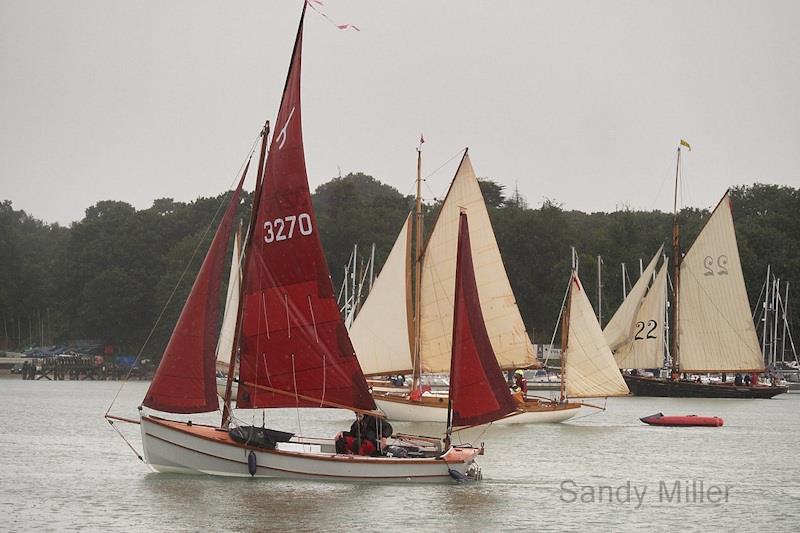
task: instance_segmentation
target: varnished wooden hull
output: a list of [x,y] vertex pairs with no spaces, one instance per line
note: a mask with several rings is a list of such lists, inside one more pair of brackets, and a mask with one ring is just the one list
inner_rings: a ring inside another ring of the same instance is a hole
[[[390,421],[424,422],[431,422],[446,423],[447,413],[447,396],[424,396],[418,401],[412,401],[398,394],[373,392],[373,398],[378,406],[386,415]],[[537,400],[528,400],[524,406],[507,417],[494,421],[492,425],[521,424],[550,423],[562,422],[577,415],[582,404],[570,402],[560,404],[556,402],[541,402]]]
[[171,421],[144,415],[140,421],[146,462],[156,471],[236,477],[251,477],[249,464],[251,451],[255,456],[255,471],[252,477],[338,481],[435,482],[446,483],[453,482],[449,468],[466,475],[481,450],[475,448],[453,447],[440,457],[412,458],[369,457],[335,454],[333,439],[291,439],[296,448],[306,444],[308,451],[288,451],[256,448],[233,441],[226,431],[209,426]]
[[788,392],[787,386],[768,386],[764,385],[748,386],[737,386],[731,383],[720,383],[716,384],[700,383],[685,380],[673,381],[668,379],[638,376],[622,374],[632,394],[639,396],[662,397],[684,397],[766,399]]

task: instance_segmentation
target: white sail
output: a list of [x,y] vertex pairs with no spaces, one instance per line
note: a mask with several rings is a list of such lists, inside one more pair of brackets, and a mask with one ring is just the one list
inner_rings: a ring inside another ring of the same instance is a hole
[[733,222],[730,199],[727,192],[711,215],[692,246],[683,258],[680,268],[678,323],[679,366],[682,371],[704,372],[709,371],[763,371],[763,362],[751,314],[743,276]]
[[628,338],[613,352],[619,368],[661,368],[664,363],[663,359],[664,349],[664,327],[666,291],[667,268],[665,263],[660,269],[655,279],[637,312],[633,326]]
[[412,365],[409,330],[410,264],[409,260],[411,239],[411,215],[409,215],[389,254],[385,263],[368,296],[349,331],[349,335],[363,371],[365,375],[384,375],[410,372]]
[[216,365],[218,370],[227,373],[235,337],[235,332],[239,302],[241,273],[240,262],[241,245],[239,234],[236,232],[234,240],[224,313],[216,350]]
[[568,323],[568,337],[566,350],[562,357],[562,376],[565,381],[565,388],[568,397],[600,397],[628,395],[629,391],[617,367],[616,362],[606,342],[594,312],[577,275],[573,274],[571,281]]
[[[611,350],[615,351],[620,347],[630,341],[637,317],[637,313],[643,301],[657,263],[662,253],[663,244],[646,267],[644,271],[604,329],[603,333]],[[620,367],[624,368],[634,368],[632,367]]]
[[466,208],[470,222],[470,236],[475,271],[482,311],[491,343],[501,368],[527,367],[535,363],[535,355],[526,331],[508,279],[480,189],[468,155],[465,154],[441,208],[424,252],[421,277],[420,332],[422,370],[426,372],[449,372],[452,338],[457,237],[460,208]]

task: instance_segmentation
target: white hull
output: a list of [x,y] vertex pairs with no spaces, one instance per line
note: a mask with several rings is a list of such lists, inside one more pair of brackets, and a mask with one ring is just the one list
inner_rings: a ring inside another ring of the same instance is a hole
[[333,439],[292,439],[292,443],[309,444],[312,451],[291,451],[256,449],[232,441],[225,431],[207,426],[194,425],[143,416],[141,426],[145,460],[155,471],[240,477],[251,477],[247,460],[251,452],[255,454],[257,466],[254,477],[343,481],[452,482],[448,469],[452,469],[464,474],[469,470],[479,452],[476,448],[451,448],[442,458],[406,459],[341,455],[335,454]]
[[[399,402],[382,399],[375,394],[374,399],[378,407],[390,421],[423,422],[433,422],[445,424],[447,419],[446,400],[443,407],[439,407],[407,402]],[[570,407],[559,407],[550,409],[519,411],[515,414],[492,422],[493,425],[559,423],[576,416],[581,409],[572,403]]]

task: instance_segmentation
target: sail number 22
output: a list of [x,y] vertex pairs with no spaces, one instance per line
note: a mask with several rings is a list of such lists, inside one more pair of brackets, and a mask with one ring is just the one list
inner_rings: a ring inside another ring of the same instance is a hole
[[296,228],[300,234],[306,236],[312,234],[312,227],[311,218],[308,213],[302,213],[298,215],[289,215],[271,220],[265,221],[263,226],[264,230],[264,242],[268,244],[277,241],[283,241],[292,238],[295,234]]

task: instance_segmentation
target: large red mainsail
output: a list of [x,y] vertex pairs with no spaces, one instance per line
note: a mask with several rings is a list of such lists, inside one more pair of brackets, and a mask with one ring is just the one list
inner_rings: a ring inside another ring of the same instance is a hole
[[450,383],[450,399],[453,413],[452,426],[470,426],[484,424],[498,419],[516,410],[516,406],[493,351],[484,322],[475,278],[466,212],[460,214],[456,270],[454,314]]
[[246,167],[219,226],[169,341],[160,363],[143,402],[146,407],[170,413],[193,413],[214,411],[218,409],[215,375],[216,348],[219,331],[220,289],[235,215],[240,199],[243,182],[247,172]]
[[240,364],[237,408],[283,407],[340,407],[371,410],[375,407],[335,301],[330,275],[323,253],[307,180],[301,124],[300,81],[303,22],[301,18],[288,75],[269,152],[253,231],[248,247],[244,279],[242,329],[240,336]]

